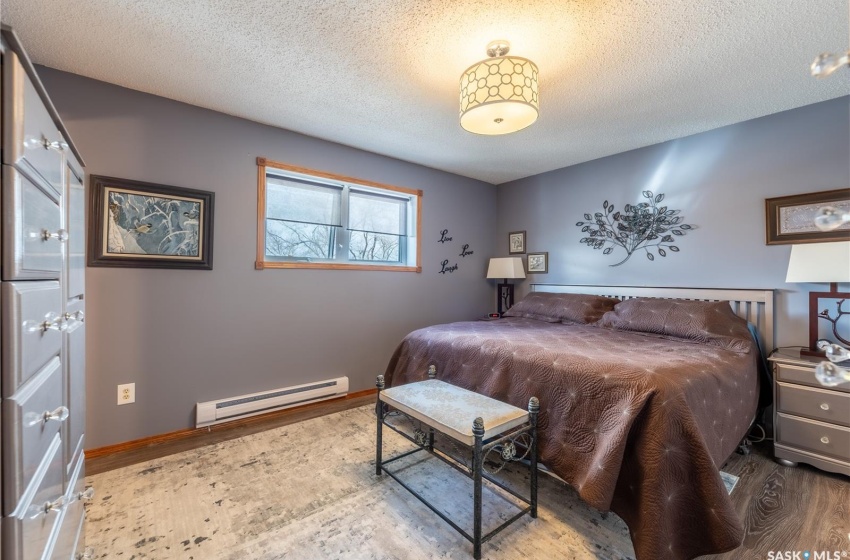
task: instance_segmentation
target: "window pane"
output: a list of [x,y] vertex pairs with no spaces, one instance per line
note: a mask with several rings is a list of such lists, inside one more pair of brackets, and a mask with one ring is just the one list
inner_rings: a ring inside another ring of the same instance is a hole
[[400,241],[405,238],[401,236],[375,233],[371,232],[351,230],[349,233],[349,259],[357,261],[377,261],[397,263],[401,261],[400,254]]
[[322,259],[333,259],[336,228],[331,226],[276,220],[266,220],[266,256]]
[[405,211],[408,200],[400,198],[356,191],[351,189],[349,199],[349,220],[348,229],[389,234],[396,236],[406,234]]
[[267,186],[266,217],[272,219],[340,226],[340,205],[342,188],[304,181],[294,178],[285,178],[268,175],[266,180]]
[[266,263],[272,268],[355,268],[365,265],[374,265],[388,270],[397,269],[407,271],[419,266],[418,245],[420,192],[395,187],[349,182],[348,178],[295,168],[279,164],[267,167],[258,160],[264,171],[265,184],[260,187],[265,209],[265,230],[261,228],[258,242],[266,245],[259,250],[267,258],[258,261],[258,269]]

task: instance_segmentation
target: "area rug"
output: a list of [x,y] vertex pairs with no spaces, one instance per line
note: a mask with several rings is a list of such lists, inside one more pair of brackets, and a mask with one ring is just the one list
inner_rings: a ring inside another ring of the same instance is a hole
[[[369,405],[86,478],[97,493],[87,509],[86,545],[94,548],[95,558],[136,559],[299,559],[397,559],[402,560],[471,558],[472,545],[386,475],[377,478],[374,471],[374,411]],[[626,525],[615,514],[600,512],[584,504],[570,487],[554,477],[540,476],[539,518],[524,517],[483,545],[483,557],[494,559],[564,558],[627,559],[635,557]],[[470,481],[438,460],[420,453],[397,464],[407,482],[433,501],[445,513],[471,533],[472,489]],[[516,511],[511,504],[487,488],[484,493],[484,530],[495,527]],[[527,487],[528,471],[519,465],[498,473],[507,483],[518,488]],[[384,456],[410,448],[408,441],[385,429]]]

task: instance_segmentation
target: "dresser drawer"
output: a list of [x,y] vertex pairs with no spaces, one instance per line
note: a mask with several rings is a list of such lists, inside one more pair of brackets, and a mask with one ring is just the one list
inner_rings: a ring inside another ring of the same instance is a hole
[[16,509],[23,497],[24,492],[32,481],[45,454],[55,436],[59,432],[61,425],[68,418],[68,409],[63,406],[62,389],[63,385],[61,364],[59,358],[53,358],[46,366],[14,395],[3,402],[3,491],[4,511],[7,515]]
[[850,428],[825,423],[787,415],[779,412],[776,416],[776,441],[780,444],[809,451],[843,461],[850,462]]
[[62,153],[68,148],[31,80],[27,75],[17,55],[8,48],[3,56],[3,161],[30,175],[33,180],[44,183],[59,194],[61,190],[63,169],[62,164]]
[[846,426],[850,426],[850,394],[822,389],[808,388],[796,385],[790,385],[779,382],[777,386],[777,411]]
[[68,233],[68,239],[66,246],[68,263],[66,276],[67,280],[66,293],[68,299],[84,295],[86,258],[85,227],[86,200],[84,182],[84,175],[81,168],[71,154],[69,154],[66,167],[66,217],[64,227]]
[[[815,367],[804,367],[785,364],[776,364],[774,370],[777,380],[783,382],[800,384],[820,388],[824,387],[817,381],[815,375]],[[830,388],[830,390],[850,393],[850,383],[846,383],[835,387]]]
[[[60,437],[56,435],[41,466],[37,475],[37,486],[27,493],[26,501],[21,504],[15,512],[3,520],[2,557],[18,560],[40,560],[44,557],[49,557],[52,535],[62,512],[61,504],[65,502],[62,490],[62,481],[63,469]],[[48,509],[47,504],[53,504]]]
[[66,307],[66,313],[70,315],[73,322],[66,331],[64,335],[65,341],[63,358],[66,404],[70,411],[70,416],[63,426],[63,432],[62,436],[65,443],[66,463],[68,469],[73,468],[75,459],[82,453],[85,428],[85,409],[86,405],[85,384],[85,336],[86,329],[84,300],[78,299],[68,303]]
[[62,340],[61,327],[61,290],[58,282],[4,282],[0,288],[0,298],[2,298],[2,329],[4,333],[2,352],[2,393],[4,397],[10,397],[52,358],[59,355]]
[[66,503],[55,541],[52,558],[58,560],[72,560],[79,545],[84,544],[84,538],[81,534],[84,517],[84,506],[85,502],[84,491],[84,472],[82,456],[73,470],[69,483],[69,487],[66,493]]
[[59,202],[59,195],[36,184],[14,168],[4,165],[3,170],[3,280],[36,279],[58,279],[61,271],[63,250],[62,245],[68,236],[62,228],[63,217]]
[[54,546],[51,558],[53,560],[78,560],[82,558],[93,558],[93,555],[85,556],[85,536],[84,532],[85,512],[84,505],[80,502],[74,502],[65,512]]

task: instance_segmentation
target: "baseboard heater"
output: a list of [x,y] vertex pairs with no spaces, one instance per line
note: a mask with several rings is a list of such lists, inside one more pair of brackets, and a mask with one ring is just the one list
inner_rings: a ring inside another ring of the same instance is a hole
[[348,376],[262,392],[227,398],[219,400],[196,403],[196,427],[204,427],[224,422],[310,403],[344,396],[348,393],[349,385]]

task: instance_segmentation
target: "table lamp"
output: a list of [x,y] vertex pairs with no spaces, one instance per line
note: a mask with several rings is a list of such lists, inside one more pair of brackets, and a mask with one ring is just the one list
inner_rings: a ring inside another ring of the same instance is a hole
[[[819,319],[830,322],[833,334],[838,341],[845,345],[850,345],[850,340],[841,336],[838,331],[838,320],[844,316],[850,314],[850,309],[842,310],[846,300],[850,300],[850,293],[837,291],[837,282],[850,282],[850,242],[833,242],[831,243],[812,243],[792,246],[786,278],[786,282],[817,283],[817,282],[830,283],[830,292],[809,292],[809,348],[801,350],[801,354],[812,356],[825,356],[817,347]],[[818,312],[818,299],[825,298],[841,300],[837,308],[837,316],[833,318],[828,308]]]
[[509,257],[505,258],[490,258],[487,274],[487,279],[504,279],[504,282],[497,284],[497,310],[500,316],[512,306],[514,302],[514,286],[507,281],[510,279],[520,279],[526,277],[522,261],[520,257]]

